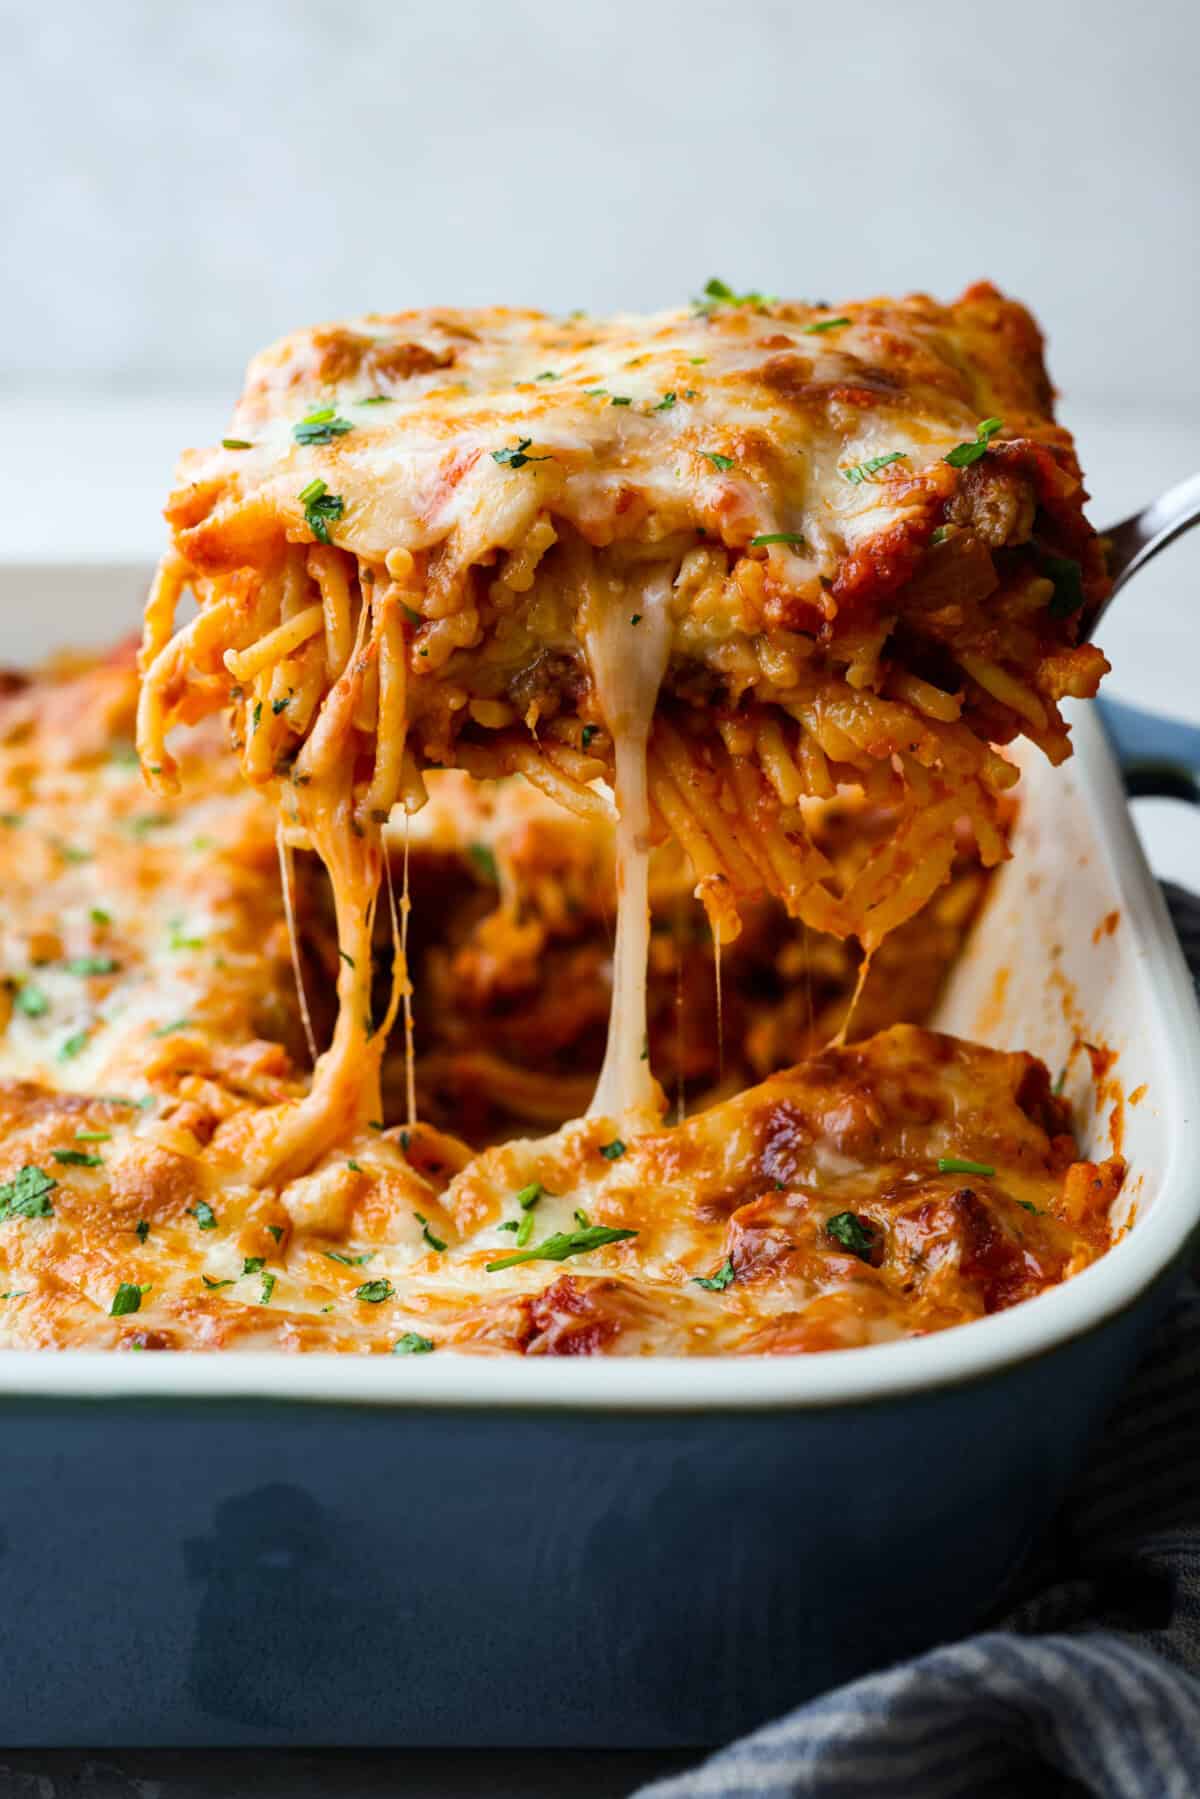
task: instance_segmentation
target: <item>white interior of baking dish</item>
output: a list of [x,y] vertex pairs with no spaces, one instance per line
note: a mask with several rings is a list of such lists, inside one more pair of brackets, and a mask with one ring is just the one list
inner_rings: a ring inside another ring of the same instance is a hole
[[[1015,1360],[1040,1354],[1131,1303],[1180,1251],[1200,1218],[1200,1014],[1188,972],[1129,815],[1117,767],[1095,715],[1082,705],[1074,711],[1075,758],[1057,771],[1034,751],[1023,751],[1020,813],[1012,860],[1001,871],[934,1023],[999,1047],[1031,1049],[1056,1070],[1068,1064],[1066,1091],[1078,1108],[1083,1151],[1098,1159],[1113,1152],[1114,1107],[1129,1172],[1118,1210],[1134,1212],[1132,1226],[1110,1253],[1068,1284],[1002,1314],[920,1340],[779,1359],[496,1359],[447,1353],[423,1359],[238,1352],[130,1357],[95,1351],[9,1351],[0,1356],[0,1394],[214,1397],[256,1395],[290,1400],[414,1405],[520,1405],[650,1409],[803,1406],[861,1402],[979,1376]],[[118,636],[136,621],[140,596],[135,586],[127,614],[97,620],[97,586],[110,609],[120,588],[93,583],[87,570],[41,571],[37,611],[54,624],[45,648]],[[22,634],[28,633],[29,591],[16,571],[0,572],[0,659],[12,656],[3,617],[20,611]],[[1099,1092],[1084,1040],[1113,1058]]]

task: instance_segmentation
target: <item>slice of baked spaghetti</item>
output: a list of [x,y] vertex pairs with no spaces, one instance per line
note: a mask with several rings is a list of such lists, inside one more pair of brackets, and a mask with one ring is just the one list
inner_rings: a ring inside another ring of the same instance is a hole
[[[186,457],[168,512],[174,541],[146,609],[139,745],[152,781],[170,785],[169,728],[232,703],[238,751],[250,780],[275,787],[290,840],[312,844],[333,872],[342,956],[338,1035],[282,1160],[308,1154],[343,1115],[374,1107],[384,1031],[366,1024],[371,930],[383,863],[379,830],[397,802],[419,807],[425,766],[453,762],[479,776],[518,771],[578,810],[608,812],[600,778],[615,786],[622,874],[610,1050],[596,1103],[604,1111],[654,1103],[644,1049],[648,843],[670,834],[682,845],[720,941],[736,935],[739,904],[766,890],[815,928],[871,946],[914,913],[949,874],[959,822],[968,820],[986,865],[1004,854],[996,812],[1016,772],[992,747],[1024,733],[1057,761],[1069,752],[1059,699],[1093,693],[1106,662],[1079,630],[1105,586],[1070,437],[1054,421],[1038,330],[1026,310],[983,285],[946,307],[923,297],[824,306],[733,295],[716,282],[689,312],[601,321],[498,309],[397,314],[297,334],[257,358],[223,445]],[[810,834],[805,807],[850,785],[889,810],[895,827],[844,880]],[[177,604],[190,586],[198,614],[177,630]]]

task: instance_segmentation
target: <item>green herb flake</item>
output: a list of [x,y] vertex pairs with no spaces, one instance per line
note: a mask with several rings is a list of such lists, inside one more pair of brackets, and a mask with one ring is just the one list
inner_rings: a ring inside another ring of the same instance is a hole
[[13,1002],[16,1009],[26,1016],[33,1018],[43,1016],[49,1009],[49,1000],[43,991],[34,985],[26,983],[20,986],[15,993]]
[[600,728],[593,724],[583,726],[581,737],[581,748],[586,751],[597,734]]
[[323,1250],[322,1254],[340,1265],[348,1267],[358,1267],[366,1265],[373,1258],[374,1252],[367,1252],[357,1255],[351,1255],[338,1251]]
[[803,534],[794,532],[771,532],[757,535],[750,540],[750,547],[765,547],[776,544],[784,544],[801,547],[805,546],[806,540]]
[[272,713],[276,716],[280,715],[290,704],[291,695],[272,701]]
[[144,1219],[140,1219],[135,1226],[135,1233],[138,1237],[139,1243],[144,1244],[150,1232],[150,1225],[148,1221]]
[[962,1174],[989,1177],[995,1176],[996,1171],[993,1165],[956,1157],[940,1157],[937,1161],[937,1171],[942,1174]]
[[100,1130],[79,1129],[74,1132],[75,1141],[88,1142],[103,1142],[111,1140],[111,1132]]
[[532,456],[527,453],[532,442],[530,437],[519,438],[516,447],[507,447],[490,453],[493,461],[500,465],[514,470],[519,469],[530,463],[553,459],[550,455]]
[[277,1243],[281,1242],[284,1235],[284,1228],[276,1225],[267,1225],[267,1229]]
[[360,1164],[355,1159],[348,1159],[346,1165],[349,1170],[360,1175],[363,1171]]
[[521,1220],[510,1220],[499,1223],[496,1228],[501,1232],[516,1233],[520,1231],[525,1220],[523,1217]]
[[734,467],[734,459],[719,453],[704,451],[698,453],[711,463],[714,468],[721,472],[727,472]]
[[610,397],[610,405],[623,407],[632,405],[632,398],[629,396],[614,395]]
[[169,814],[160,812],[141,814],[129,820],[127,826],[130,835],[136,838],[143,838],[152,831],[163,828],[172,822]]
[[1085,598],[1082,585],[1082,567],[1077,560],[1042,553],[1041,564],[1044,573],[1053,583],[1054,591],[1047,608],[1050,615],[1055,618],[1063,618],[1071,616],[1083,607]]
[[393,1345],[392,1353],[398,1355],[406,1355],[423,1354],[433,1352],[436,1346],[432,1340],[414,1331],[409,1331],[400,1336]]
[[316,446],[328,444],[336,437],[346,434],[355,428],[352,423],[336,415],[334,407],[330,406],[312,412],[293,427],[292,435],[295,442],[303,446]]
[[857,1257],[865,1261],[869,1260],[875,1246],[877,1233],[871,1222],[850,1211],[845,1211],[829,1218],[824,1225],[825,1233]]
[[429,1226],[426,1217],[418,1211],[414,1211],[414,1216],[422,1226],[422,1235],[425,1242],[434,1250],[439,1253],[444,1252],[447,1246],[445,1241],[441,1240],[434,1235]]
[[106,928],[112,925],[112,916],[107,910],[98,906],[90,907],[89,915],[91,922],[101,928]]
[[603,387],[595,387],[584,391],[586,397],[607,397],[607,389]]
[[202,1281],[205,1287],[211,1290],[215,1290],[233,1285],[235,1282],[233,1278],[214,1279],[202,1274]]
[[261,1256],[244,1257],[242,1272],[242,1276],[261,1272],[265,1265],[265,1258]]
[[170,1022],[154,1029],[151,1034],[156,1038],[163,1038],[170,1035],[185,1031],[192,1028],[193,1021],[185,1017]]
[[1042,1215],[1041,1209],[1031,1202],[1027,1201],[1019,1200],[1016,1203],[1023,1209],[1036,1216]]
[[676,405],[677,397],[675,391],[666,391],[658,403],[654,406],[653,411],[659,412],[671,409]]
[[87,1046],[89,1038],[87,1030],[81,1030],[67,1037],[60,1047],[58,1053],[58,1060],[72,1060],[82,1053]]
[[943,525],[935,528],[931,535],[930,542],[931,546],[936,546],[941,544],[946,541],[948,534],[948,528]]
[[342,496],[330,494],[324,481],[320,479],[314,479],[301,490],[298,499],[304,510],[305,522],[316,540],[326,545],[330,544],[329,525],[343,515],[346,506]]
[[394,397],[389,395],[381,395],[377,394],[361,398],[354,404],[369,406],[394,403]]
[[521,1188],[515,1196],[517,1205],[524,1211],[530,1210],[542,1196],[545,1190],[540,1182],[535,1181]]
[[101,1156],[82,1151],[66,1148],[56,1148],[51,1151],[52,1158],[57,1162],[64,1165],[91,1168],[103,1166],[103,1160]]
[[59,854],[64,861],[74,865],[82,864],[92,861],[92,852],[88,850],[62,842],[57,842],[55,846]]
[[587,1230],[590,1226],[590,1220],[587,1213],[581,1208],[575,1208],[573,1215],[576,1223],[580,1230]]
[[847,316],[838,316],[833,318],[813,322],[801,328],[804,334],[820,334],[833,329],[850,325],[853,321]]
[[558,372],[551,370],[544,370],[535,377],[536,381],[554,381],[560,378]]
[[639,624],[643,615],[640,613],[636,613],[630,616],[630,624],[634,626]]
[[277,1277],[271,1273],[266,1273],[263,1277],[262,1287],[258,1304],[265,1306],[270,1304],[277,1282]]
[[534,1220],[532,1211],[526,1211],[517,1226],[515,1241],[518,1248],[523,1248],[527,1246],[532,1236]]
[[694,1277],[693,1283],[707,1290],[720,1292],[725,1290],[736,1278],[736,1271],[731,1259],[727,1258],[713,1275],[705,1277]]
[[607,1160],[614,1161],[624,1155],[627,1150],[627,1146],[619,1137],[606,1144],[599,1146],[599,1154]]
[[1055,1097],[1060,1097],[1064,1089],[1067,1076],[1067,1068],[1065,1064],[1060,1069],[1056,1077],[1052,1086],[1052,1092]]
[[110,1317],[121,1317],[140,1311],[143,1295],[151,1289],[149,1284],[140,1285],[131,1283],[120,1282],[110,1306]]
[[109,954],[93,954],[66,959],[62,965],[65,972],[74,975],[87,977],[108,975],[118,971],[119,963]]
[[874,473],[899,461],[907,459],[907,452],[894,451],[876,456],[849,468],[844,468],[839,471],[845,480],[851,484],[858,485],[865,483]]
[[212,1207],[207,1201],[199,1200],[194,1207],[186,1208],[187,1215],[194,1217],[200,1230],[211,1230],[217,1228],[218,1220]]
[[495,885],[499,884],[499,871],[496,857],[491,847],[479,841],[469,844],[467,853],[476,870],[488,881]]
[[738,294],[724,280],[714,277],[707,282],[704,289],[704,297],[693,302],[693,311],[703,315],[711,314],[719,305],[737,306],[747,306],[762,310],[775,302],[776,296],[754,291]]
[[967,467],[980,460],[987,451],[995,434],[1003,428],[1003,420],[993,417],[981,421],[977,427],[975,441],[957,444],[944,458],[945,463],[955,468]]
[[222,447],[228,450],[247,450],[253,447],[252,443],[249,440],[227,437],[221,440]]
[[0,1185],[0,1222],[6,1222],[14,1217],[37,1218],[52,1216],[54,1210],[48,1195],[59,1183],[37,1165],[26,1164],[21,1167],[11,1181]]
[[389,1279],[381,1278],[364,1283],[355,1290],[355,1297],[366,1303],[379,1304],[391,1298],[395,1290]]
[[637,1237],[637,1230],[600,1226],[590,1226],[568,1233],[555,1233],[534,1247],[517,1251],[485,1264],[485,1271],[493,1272],[524,1262],[538,1260],[561,1261],[573,1256],[587,1253],[610,1244]]

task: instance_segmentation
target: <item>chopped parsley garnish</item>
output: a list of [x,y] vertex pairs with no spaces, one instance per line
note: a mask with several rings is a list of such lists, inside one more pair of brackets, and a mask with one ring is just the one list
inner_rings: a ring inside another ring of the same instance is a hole
[[344,1266],[351,1267],[363,1266],[371,1260],[375,1252],[367,1252],[357,1255],[349,1255],[342,1252],[326,1250],[322,1252],[326,1257]]
[[584,391],[586,397],[607,397],[607,389],[603,387],[596,387]]
[[53,1159],[60,1164],[83,1167],[98,1167],[103,1165],[103,1160],[101,1156],[77,1150],[65,1148],[56,1148],[51,1151]]
[[135,1226],[135,1232],[140,1243],[144,1244],[150,1232],[150,1224],[146,1219],[140,1219]]
[[58,1052],[58,1060],[72,1060],[84,1051],[88,1042],[88,1030],[81,1030],[73,1034],[63,1041]]
[[161,1038],[187,1030],[192,1027],[192,1020],[185,1017],[170,1022],[154,1029],[152,1035],[156,1038]]
[[217,1217],[211,1205],[207,1201],[199,1200],[194,1207],[186,1208],[187,1215],[194,1217],[198,1226],[202,1230],[211,1230],[216,1228],[218,1222]]
[[304,509],[305,521],[316,540],[327,545],[331,542],[328,525],[340,518],[346,509],[343,497],[328,493],[326,483],[320,479],[314,479],[301,490],[298,498]]
[[630,618],[631,625],[635,626],[640,622],[643,615],[640,613],[634,613]]
[[610,1161],[615,1161],[626,1153],[627,1146],[621,1139],[616,1138],[607,1144],[599,1146],[599,1152],[601,1156]]
[[749,306],[762,309],[775,302],[775,296],[755,291],[738,294],[725,282],[715,277],[707,282],[704,289],[704,297],[693,302],[693,309],[699,314],[710,314],[718,305]]
[[945,462],[954,468],[963,468],[971,465],[980,460],[989,448],[992,437],[1003,428],[1003,420],[993,417],[981,421],[977,427],[975,441],[961,443],[951,450],[944,458]]
[[628,406],[632,404],[632,400],[631,396],[624,396],[614,395],[610,397],[610,404],[614,406]]
[[852,321],[848,316],[840,316],[832,318],[813,322],[801,328],[804,334],[820,334],[838,327],[850,325]]
[[281,1242],[284,1234],[284,1227],[273,1225],[267,1225],[267,1229],[277,1243]]
[[20,1012],[29,1017],[41,1017],[48,1011],[50,1002],[42,990],[31,984],[26,983],[19,987],[14,996],[14,1005]]
[[89,912],[89,916],[92,922],[102,928],[106,928],[112,924],[112,915],[106,910],[98,906],[92,906]]
[[844,468],[839,471],[847,482],[857,485],[862,484],[872,475],[881,469],[902,460],[907,459],[907,453],[895,451],[870,458],[849,468]]
[[1067,1074],[1067,1066],[1064,1064],[1057,1074],[1052,1086],[1052,1092],[1055,1097],[1061,1096],[1065,1085]]
[[431,1230],[425,1216],[418,1211],[414,1211],[414,1216],[421,1225],[423,1240],[436,1252],[443,1252],[447,1247],[446,1242],[436,1237]]
[[38,1166],[28,1164],[21,1167],[11,1181],[0,1185],[0,1222],[5,1222],[14,1217],[38,1218],[52,1216],[53,1208],[48,1195],[57,1185],[57,1181]]
[[493,462],[517,470],[529,463],[553,459],[550,455],[532,456],[527,453],[532,442],[532,438],[524,437],[519,440],[515,448],[509,447],[491,452]]
[[355,402],[357,405],[376,405],[393,403],[393,396],[385,395],[371,395],[362,398]]
[[198,949],[204,947],[205,940],[202,936],[188,935],[185,931],[181,921],[177,919],[169,922],[168,948],[173,951],[182,951]]
[[234,1278],[214,1279],[202,1274],[202,1281],[206,1288],[214,1290],[226,1287],[235,1284]]
[[349,1170],[356,1173],[362,1173],[363,1171],[360,1164],[355,1159],[348,1159],[346,1165]]
[[92,858],[92,852],[63,842],[58,842],[55,846],[63,860],[70,864],[81,864],[89,862]]
[[244,450],[254,447],[250,441],[230,437],[221,439],[222,447],[231,450]]
[[797,546],[804,546],[806,541],[802,533],[790,532],[771,532],[757,535],[750,540],[750,547],[763,547],[775,544],[785,544]]
[[653,410],[657,412],[671,409],[675,406],[677,397],[675,391],[666,391],[658,403],[654,406]]
[[101,954],[93,954],[68,959],[61,965],[66,973],[81,976],[98,976],[111,974],[117,971],[119,964],[111,955]]
[[265,1258],[261,1256],[244,1257],[242,1272],[243,1276],[255,1273],[261,1272],[265,1265]]
[[272,701],[272,713],[276,716],[280,715],[290,704],[291,695]]
[[434,1351],[435,1345],[432,1340],[414,1331],[409,1331],[400,1336],[393,1345],[392,1353],[398,1355],[424,1354]]
[[499,884],[499,873],[497,861],[493,850],[485,843],[475,842],[468,845],[468,855],[475,867],[486,879],[494,884]]
[[1062,618],[1071,616],[1083,606],[1082,569],[1079,561],[1042,553],[1041,562],[1044,573],[1053,583],[1054,591],[1048,605],[1048,612],[1053,617]]
[[705,1277],[694,1277],[694,1283],[709,1291],[723,1291],[736,1279],[736,1272],[731,1259],[727,1258],[713,1275]]
[[518,1248],[524,1248],[529,1242],[532,1236],[534,1219],[531,1211],[527,1211],[520,1221],[516,1233],[515,1241]]
[[384,1302],[393,1296],[394,1288],[389,1279],[381,1278],[364,1283],[355,1290],[355,1297],[366,1303],[377,1304]]
[[995,1166],[956,1157],[940,1157],[937,1161],[937,1172],[944,1174],[963,1174],[990,1177],[995,1176]]
[[110,1316],[119,1317],[135,1313],[140,1310],[143,1295],[151,1289],[149,1284],[142,1285],[120,1282],[110,1307]]
[[544,370],[534,378],[538,381],[553,381],[560,378],[558,372],[551,370]]
[[525,1220],[510,1220],[499,1223],[496,1228],[500,1231],[504,1232],[515,1233],[519,1232]]
[[535,1181],[521,1188],[515,1196],[517,1204],[526,1211],[533,1207],[544,1193],[544,1188],[540,1182]]
[[1018,1200],[1016,1203],[1023,1209],[1034,1215],[1041,1215],[1040,1209],[1033,1203],[1028,1201]]
[[877,1238],[876,1228],[869,1221],[850,1211],[846,1211],[828,1218],[824,1227],[827,1234],[857,1257],[865,1261],[871,1258]]
[[76,1141],[102,1142],[111,1140],[111,1132],[103,1130],[96,1130],[80,1129],[75,1131],[74,1136]]
[[599,731],[599,727],[593,724],[588,724],[583,727],[581,735],[581,748],[586,751],[590,744]]
[[335,408],[331,406],[313,411],[293,427],[292,436],[299,445],[316,446],[330,443],[334,437],[346,434],[354,429],[351,422],[337,416]]
[[264,1273],[260,1297],[258,1303],[265,1306],[269,1304],[277,1283],[277,1278],[273,1273]]
[[127,828],[130,834],[136,838],[143,837],[153,830],[163,828],[171,823],[170,815],[165,813],[148,813],[139,815],[129,820]]
[[411,624],[417,627],[423,625],[425,621],[422,613],[410,606],[402,603],[402,609],[406,617]]
[[734,459],[720,453],[701,451],[698,453],[707,460],[719,471],[726,472],[734,467]]
[[567,1233],[555,1233],[534,1247],[516,1251],[484,1265],[487,1272],[500,1270],[526,1261],[541,1260],[559,1261],[603,1247],[609,1244],[636,1237],[637,1230],[600,1226],[591,1226]]
[[948,528],[943,525],[935,528],[931,535],[930,542],[931,546],[941,545],[946,539],[948,534]]

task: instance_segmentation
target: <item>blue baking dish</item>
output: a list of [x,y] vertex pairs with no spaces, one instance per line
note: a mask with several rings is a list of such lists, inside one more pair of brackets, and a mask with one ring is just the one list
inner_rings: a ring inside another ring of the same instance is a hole
[[[1103,1154],[1118,1137],[1131,1167],[1122,1203],[1132,1226],[1107,1256],[1055,1293],[943,1335],[834,1354],[738,1361],[374,1358],[9,1352],[0,1358],[3,1476],[0,1738],[7,1746],[698,1746],[725,1740],[838,1681],[971,1627],[995,1602],[1050,1516],[1089,1439],[1165,1306],[1200,1212],[1200,1020],[1191,983],[1129,821],[1115,763],[1094,716],[1080,712],[1075,762],[1054,772],[1027,758],[1017,843],[948,992],[939,1023],[1002,1044],[1025,1045],[1065,1068],[1088,1149]],[[1086,1036],[1116,1057],[1100,1088],[1078,1042]]]

